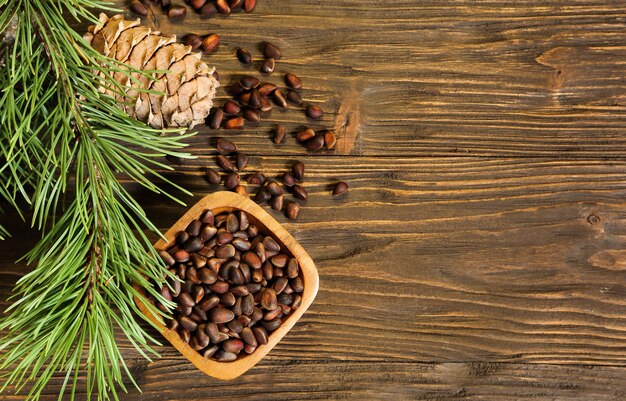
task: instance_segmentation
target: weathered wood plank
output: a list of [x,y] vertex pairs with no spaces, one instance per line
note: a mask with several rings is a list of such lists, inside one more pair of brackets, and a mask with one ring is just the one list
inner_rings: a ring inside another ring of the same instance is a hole
[[[260,125],[251,124],[240,136],[240,142],[250,145],[257,154],[304,154],[303,149],[291,141],[280,148],[265,139],[270,128],[279,122],[294,131],[303,124],[336,128],[340,135],[338,153],[360,155],[456,155],[592,157],[622,157],[626,145],[622,133],[626,127],[626,68],[623,63],[626,53],[626,8],[623,2],[587,1],[565,6],[560,1],[486,2],[471,5],[464,1],[440,2],[348,2],[299,0],[287,2],[260,2],[255,13],[203,20],[191,12],[183,22],[173,24],[159,17],[159,28],[165,32],[179,34],[216,32],[222,36],[221,50],[205,59],[217,67],[226,85],[238,75],[255,72],[257,67],[244,67],[232,56],[237,45],[248,48],[259,58],[258,44],[266,39],[282,46],[284,56],[270,80],[278,84],[287,70],[300,75],[305,83],[304,100],[322,105],[327,113],[322,123],[311,124],[295,107],[287,111],[274,109]],[[197,150],[206,147],[205,136],[199,136],[192,142]],[[225,92],[220,92],[220,102],[226,98]],[[200,132],[207,133],[208,128],[200,127]]]
[[[626,215],[624,208],[626,162],[614,162],[452,158],[447,159],[314,157],[307,159],[307,181],[310,197],[297,223],[276,216],[315,259],[321,277],[319,294],[311,309],[271,354],[285,358],[318,359],[320,354],[331,359],[432,362],[437,361],[498,361],[626,365],[626,283],[623,276]],[[142,196],[149,215],[162,228],[168,228],[185,209],[163,200]],[[198,169],[209,161],[205,158],[182,167],[180,183],[200,195],[211,189]],[[9,264],[16,256],[13,249],[23,238],[0,243],[0,265],[4,266],[0,282],[7,283],[15,279],[23,268]],[[333,201],[327,186],[338,178],[347,180],[352,187],[347,197]],[[263,171],[276,174],[284,169],[286,159],[269,157],[259,160]],[[3,284],[1,291],[4,299],[10,286]]]
[[[425,364],[415,363],[327,360],[321,355],[317,360],[289,360],[270,357],[245,375],[232,381],[219,381],[205,376],[180,358],[165,358],[146,366],[137,366],[133,371],[143,393],[133,390],[120,398],[126,401],[142,400],[159,401],[213,400],[246,400],[255,401],[278,400],[396,400],[403,401],[416,400],[433,401],[462,400],[517,401],[522,400],[617,401],[626,398],[625,368],[617,367],[537,365],[501,363],[457,363]],[[55,379],[55,384],[48,387],[42,401],[55,401],[61,381]],[[24,398],[7,394],[2,400],[17,401]],[[84,400],[84,393],[79,393],[78,401]]]

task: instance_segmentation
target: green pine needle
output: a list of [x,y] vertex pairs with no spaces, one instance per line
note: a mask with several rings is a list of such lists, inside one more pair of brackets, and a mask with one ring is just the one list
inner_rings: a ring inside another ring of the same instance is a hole
[[[147,293],[170,306],[148,282],[163,283],[167,273],[144,232],[158,232],[141,207],[119,182],[120,177],[129,178],[151,191],[173,197],[152,182],[156,178],[186,193],[154,170],[165,166],[156,159],[166,155],[189,157],[182,149],[190,135],[180,135],[180,130],[156,130],[130,118],[117,105],[115,99],[100,92],[99,88],[119,85],[112,78],[100,78],[95,72],[104,72],[106,77],[115,71],[128,74],[140,72],[96,53],[68,23],[66,17],[97,22],[90,9],[111,10],[110,4],[94,0],[0,0],[0,111],[0,198],[22,215],[19,205],[25,202],[32,208],[32,224],[43,232],[42,238],[25,258],[35,269],[19,280],[6,316],[0,320],[0,366],[2,390],[10,388],[27,392],[27,400],[38,400],[49,381],[57,372],[65,377],[58,399],[67,394],[74,400],[79,376],[86,375],[86,397],[100,400],[119,399],[117,391],[126,391],[123,381],[126,376],[134,383],[115,340],[115,331],[119,329],[146,358],[156,354],[150,345],[156,343],[137,322],[139,313],[133,298],[139,295],[132,283],[140,284]],[[9,233],[0,226],[0,240]],[[153,306],[152,313],[163,314]]]

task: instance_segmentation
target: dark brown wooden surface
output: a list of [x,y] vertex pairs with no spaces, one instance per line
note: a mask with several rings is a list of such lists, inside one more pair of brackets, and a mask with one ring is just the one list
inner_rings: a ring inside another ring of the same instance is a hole
[[[226,383],[203,376],[170,346],[158,347],[164,358],[148,364],[120,338],[143,394],[133,390],[123,400],[438,400],[623,400],[626,396],[626,121],[626,3],[619,1],[294,1],[260,0],[255,13],[201,21],[191,12],[184,22],[172,25],[160,17],[160,28],[167,33],[219,33],[223,39],[220,51],[205,60],[218,67],[224,83],[247,71],[232,56],[235,46],[250,48],[257,55],[260,40],[279,43],[285,54],[271,80],[278,83],[283,72],[292,71],[305,80],[304,100],[322,105],[327,113],[321,126],[334,127],[340,136],[337,152],[307,156],[291,135],[281,147],[270,142],[268,130],[279,121],[293,130],[307,122],[298,109],[276,110],[263,122],[240,133],[225,133],[252,157],[252,169],[271,174],[282,172],[296,157],[306,162],[309,200],[296,223],[277,217],[315,259],[320,275],[320,292],[308,313],[259,365],[240,378]],[[0,297],[4,302],[26,266],[12,263],[33,244],[35,235],[19,222],[10,222],[15,237],[0,244]],[[201,169],[213,164],[212,138],[221,134],[202,128],[191,142],[198,159],[184,164],[172,177],[199,196],[217,189],[205,183]],[[166,230],[186,209],[130,186],[160,228]],[[338,201],[331,198],[328,187],[339,178],[351,184],[350,194]],[[54,400],[62,379],[56,378],[44,400]],[[6,394],[2,400],[20,400],[24,397]],[[227,98],[221,90],[218,103]]]

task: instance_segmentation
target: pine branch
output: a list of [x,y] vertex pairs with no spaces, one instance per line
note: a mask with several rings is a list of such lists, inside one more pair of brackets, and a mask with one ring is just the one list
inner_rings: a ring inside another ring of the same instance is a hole
[[[136,320],[140,315],[132,298],[139,295],[131,284],[136,283],[161,302],[166,302],[153,288],[149,281],[163,283],[167,274],[144,231],[159,233],[138,204],[119,182],[118,175],[126,176],[153,192],[168,194],[152,182],[156,177],[182,191],[154,170],[167,167],[155,159],[167,155],[189,157],[180,151],[189,135],[171,136],[129,118],[117,105],[113,98],[100,92],[99,88],[120,85],[110,77],[111,70],[127,74],[140,72],[96,53],[65,21],[64,15],[96,21],[88,8],[107,8],[107,4],[99,1],[59,0],[0,0],[0,36],[4,37],[15,20],[14,45],[2,45],[4,60],[0,67],[0,158],[6,162],[0,166],[0,196],[20,212],[19,202],[24,199],[33,209],[32,224],[42,230],[50,227],[25,260],[36,268],[18,282],[8,316],[0,320],[0,327],[5,333],[0,340],[0,371],[6,372],[3,390],[12,385],[19,390],[31,385],[27,399],[37,400],[55,371],[66,375],[60,396],[68,392],[74,400],[78,375],[85,370],[87,397],[95,396],[99,400],[118,399],[117,389],[126,390],[123,383],[124,373],[133,380],[115,342],[114,331],[118,327],[146,358],[155,353],[149,344],[157,342],[143,330]],[[62,197],[70,198],[67,207],[61,208]]]
[[[27,256],[27,263],[38,262],[37,268],[19,281],[16,290],[19,300],[10,308],[11,314],[0,326],[9,331],[0,348],[10,350],[3,356],[1,368],[16,367],[6,380],[19,388],[33,380],[30,396],[36,397],[43,389],[55,371],[64,371],[68,377],[75,377],[83,365],[91,366],[87,371],[87,390],[96,392],[98,399],[105,399],[109,390],[117,400],[115,389],[116,383],[124,390],[122,370],[130,376],[114,338],[114,326],[119,327],[132,343],[148,358],[147,353],[153,352],[148,344],[155,341],[138,326],[135,315],[139,314],[132,297],[139,295],[132,286],[133,281],[142,284],[148,292],[157,298],[162,299],[144,277],[162,283],[164,270],[154,261],[157,256],[153,250],[149,255],[150,242],[142,232],[136,237],[131,229],[143,226],[153,227],[143,214],[131,213],[128,209],[140,211],[140,207],[115,180],[113,172],[103,157],[97,141],[86,138],[81,140],[76,162],[77,178],[83,170],[86,177],[76,180],[76,198],[53,228]],[[75,387],[71,387],[71,395],[73,400]],[[88,352],[86,359],[83,352],[86,348]],[[27,370],[28,376],[20,377]],[[40,366],[33,368],[34,361]],[[43,341],[32,341],[38,337]]]

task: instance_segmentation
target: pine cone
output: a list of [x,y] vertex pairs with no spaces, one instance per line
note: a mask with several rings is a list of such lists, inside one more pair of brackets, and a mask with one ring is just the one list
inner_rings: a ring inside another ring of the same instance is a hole
[[[201,53],[192,53],[191,47],[176,42],[176,36],[166,37],[148,27],[141,26],[139,19],[133,21],[127,20],[121,15],[116,15],[110,18],[100,13],[100,25],[90,26],[84,37],[95,50],[141,71],[160,70],[170,70],[166,73],[151,74],[157,79],[153,80],[137,72],[130,74],[135,80],[120,72],[114,73],[113,78],[127,88],[124,94],[120,94],[116,87],[102,87],[101,91],[115,97],[121,107],[129,116],[145,122],[155,128],[193,126],[204,121],[208,115],[219,83],[212,75],[214,71],[201,61]],[[159,93],[148,93],[142,90],[154,91]]]

